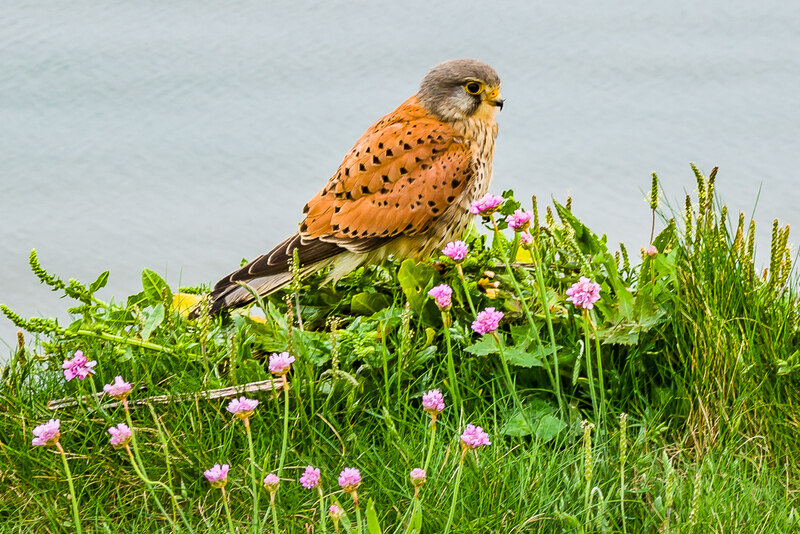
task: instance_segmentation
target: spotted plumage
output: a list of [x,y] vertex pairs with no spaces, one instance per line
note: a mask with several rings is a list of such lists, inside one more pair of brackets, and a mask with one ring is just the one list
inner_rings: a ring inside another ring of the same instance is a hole
[[492,68],[476,59],[450,60],[434,67],[423,79],[418,93],[372,125],[355,144],[325,187],[306,204],[299,232],[217,283],[212,293],[211,311],[247,304],[253,300],[251,293],[239,284],[246,283],[260,295],[270,294],[290,281],[289,262],[297,248],[301,275],[331,266],[328,279],[337,279],[366,262],[381,262],[389,256],[423,259],[446,242],[463,234],[471,217],[469,211],[470,202],[487,192],[491,178],[494,143],[497,132],[495,112],[504,102],[499,96],[500,79]]

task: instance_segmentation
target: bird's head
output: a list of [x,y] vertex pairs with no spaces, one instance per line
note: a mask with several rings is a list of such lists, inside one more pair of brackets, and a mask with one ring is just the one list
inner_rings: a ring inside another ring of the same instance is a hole
[[502,109],[504,100],[500,97],[500,78],[491,66],[476,60],[467,58],[446,61],[432,68],[422,81],[417,96],[420,103],[425,109],[441,120],[449,122],[479,116],[493,117],[497,109]]

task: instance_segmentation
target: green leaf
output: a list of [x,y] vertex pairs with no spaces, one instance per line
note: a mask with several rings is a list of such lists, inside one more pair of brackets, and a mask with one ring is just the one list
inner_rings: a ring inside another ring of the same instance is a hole
[[366,514],[368,530],[369,534],[382,534],[382,532],[378,519],[373,500],[371,497],[368,501],[366,510]]
[[412,517],[410,525],[412,530],[411,531],[418,534],[422,531],[423,506],[422,502],[419,502],[417,507]]
[[527,368],[534,367],[544,367],[542,360],[537,355],[519,347],[513,347],[505,349],[504,353],[507,363],[517,366]]
[[89,289],[89,293],[93,294],[100,289],[106,286],[109,276],[109,271],[105,271],[99,275],[97,279],[90,285]]
[[351,300],[351,312],[354,314],[366,315],[368,316],[373,314],[388,307],[392,303],[386,295],[379,293],[362,292],[353,296]]
[[477,356],[486,356],[490,354],[496,354],[500,352],[495,339],[491,334],[485,334],[475,343],[465,348],[464,351]]
[[170,305],[172,301],[172,292],[167,284],[158,274],[153,271],[145,268],[142,272],[142,283],[145,295],[149,304],[154,305],[158,303],[163,303]]
[[410,259],[406,259],[401,265],[397,275],[402,289],[411,306],[412,311],[418,314],[421,313],[423,307],[429,299],[427,291],[435,285],[439,277],[438,271],[426,265],[418,264]]
[[141,337],[143,340],[147,340],[155,329],[162,323],[165,317],[165,309],[163,303],[159,303],[154,306],[152,311],[147,318],[141,332]]
[[129,361],[133,358],[133,353],[131,345],[126,345],[125,348],[119,355],[116,359],[118,363],[123,363]]
[[[539,399],[535,399],[525,408],[534,427],[533,432],[536,437],[546,442],[552,439],[561,432],[567,428],[567,424],[563,421],[554,415],[556,408],[546,402]],[[521,412],[516,412],[512,417],[507,420],[503,429],[503,433],[510,436],[519,437],[530,435],[531,431],[526,421],[526,419]]]
[[560,419],[550,414],[545,414],[539,419],[535,432],[536,436],[546,442],[550,440],[567,427],[566,423]]

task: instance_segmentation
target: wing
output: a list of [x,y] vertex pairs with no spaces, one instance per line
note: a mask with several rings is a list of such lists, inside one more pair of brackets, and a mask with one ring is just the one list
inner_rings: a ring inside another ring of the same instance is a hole
[[454,201],[461,195],[473,173],[469,142],[458,136],[450,125],[433,118],[412,97],[396,110],[378,121],[364,134],[347,155],[338,170],[325,187],[304,208],[306,217],[300,228],[302,241],[318,240],[335,244],[354,252],[367,252],[400,235],[411,236],[425,232],[429,225]]

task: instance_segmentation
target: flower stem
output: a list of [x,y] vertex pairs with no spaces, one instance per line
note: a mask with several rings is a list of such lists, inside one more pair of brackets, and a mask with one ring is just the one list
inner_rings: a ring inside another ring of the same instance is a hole
[[[595,325],[592,322],[588,315],[588,309],[586,312],[586,321],[594,334],[595,342],[595,351],[598,369],[598,377],[600,392],[600,399],[601,421],[604,421],[606,417],[606,402],[602,356],[599,339]],[[598,422],[598,436],[602,430],[602,428]]]
[[223,502],[226,514],[229,530],[231,534],[236,534],[236,530],[234,528],[231,515],[226,493],[224,485],[223,487],[221,487]]
[[435,440],[436,428],[436,416],[433,416],[433,420],[431,424],[431,432],[429,445],[423,469],[427,472],[430,462],[434,445]]
[[450,316],[448,311],[442,311],[442,317],[444,328],[444,333],[446,341],[448,359],[447,360],[447,367],[448,377],[450,384],[450,391],[456,405],[457,413],[461,414],[461,401],[455,369],[452,351],[452,346],[449,327],[450,327]]
[[584,343],[585,356],[587,368],[587,374],[594,417],[598,428],[600,423],[598,407],[596,396],[594,380],[592,371],[591,352],[588,319],[588,310],[584,309],[583,312],[585,338]]
[[476,310],[470,296],[469,291],[462,267],[460,263],[456,263],[457,271],[463,287],[466,298],[472,314],[472,316],[476,316]]
[[[531,246],[527,248],[531,253],[539,291],[539,295],[541,300],[549,335],[553,362],[553,372],[551,373],[549,365],[546,368],[553,384],[562,417],[566,417],[566,406],[561,393],[561,388],[560,375],[558,361],[558,353],[556,344],[552,318],[546,298],[546,288],[537,246]],[[537,341],[541,344],[538,333],[535,329]]]
[[283,429],[282,446],[279,460],[278,477],[281,477],[284,464],[288,441],[288,429],[289,407],[289,395],[288,376],[284,376],[284,406]]
[[[529,247],[533,261],[535,266],[542,304],[551,340],[555,373],[551,370],[549,365],[545,365],[545,369],[550,379],[553,386],[562,415],[566,413],[563,404],[560,388],[557,354],[555,343],[555,337],[549,308],[546,302],[546,294],[544,288],[544,281],[540,271],[541,267],[537,258],[533,258],[533,251],[534,247]],[[526,317],[538,344],[542,345],[538,330],[535,326],[534,320],[531,312],[524,297],[521,287],[513,273],[507,252],[502,245],[499,249],[508,274],[516,291]],[[491,214],[490,219],[494,229],[496,236],[501,235],[493,214]]]
[[362,520],[359,503],[357,493],[358,492],[353,490],[352,495],[355,507],[356,514],[357,520],[357,534],[363,534]]
[[256,473],[256,468],[251,428],[250,429],[249,418],[245,418],[243,422],[245,427],[248,440],[249,453],[250,455],[251,478],[253,497],[253,529],[254,533],[260,532],[259,501],[259,496]]
[[321,484],[317,486],[319,497],[319,502],[321,518],[321,529],[323,534],[327,534],[327,521],[324,496]]
[[[170,524],[174,531],[180,531],[179,527],[172,519],[164,508],[160,501],[153,490],[153,485],[158,485],[164,488],[169,494],[174,501],[176,501],[176,497],[170,487],[159,481],[151,481],[146,475],[135,459],[132,451],[130,445],[126,445],[125,447],[132,465],[137,475],[146,485],[158,507]],[[183,522],[190,532],[194,532],[191,526],[180,508],[177,508]]]
[[275,493],[273,490],[270,494],[270,505],[273,523],[273,530],[274,534],[279,534],[278,523],[277,513],[275,503]]
[[499,349],[501,363],[506,379],[509,391],[511,394],[516,407],[527,424],[532,436],[534,432],[533,422],[530,419],[528,414],[524,409],[520,399],[517,394],[515,385],[513,382],[505,357],[503,343],[495,330],[492,334],[496,341]]
[[70,491],[73,516],[76,531],[78,534],[82,534],[82,529],[79,515],[78,506],[73,480],[66,456],[66,454],[60,442],[56,442],[56,446],[61,456]]
[[465,447],[462,451],[460,460],[457,469],[456,479],[454,489],[453,497],[446,525],[444,530],[444,534],[449,534],[454,515],[457,499],[463,468],[464,461],[467,450]]

